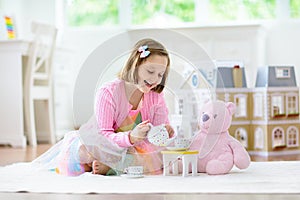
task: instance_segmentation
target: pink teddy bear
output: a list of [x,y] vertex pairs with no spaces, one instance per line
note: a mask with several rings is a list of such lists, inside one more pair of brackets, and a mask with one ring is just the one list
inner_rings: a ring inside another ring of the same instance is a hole
[[190,150],[199,150],[198,159],[198,172],[205,172],[211,175],[226,174],[232,169],[234,165],[239,169],[243,169],[247,168],[250,164],[250,159],[249,155],[241,143],[234,138],[229,134],[228,129],[231,125],[232,115],[234,114],[236,107],[232,102],[225,103],[225,102],[217,100],[218,101],[210,101],[205,104],[202,109],[200,119],[199,118],[200,131],[195,137],[190,147]]

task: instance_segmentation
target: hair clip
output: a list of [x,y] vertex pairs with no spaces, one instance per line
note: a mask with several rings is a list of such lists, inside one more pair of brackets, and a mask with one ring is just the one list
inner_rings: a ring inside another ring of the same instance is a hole
[[139,46],[138,52],[142,53],[140,54],[140,58],[144,58],[148,56],[150,53],[149,49],[148,51],[147,48],[148,50],[148,45],[144,45],[140,47]]

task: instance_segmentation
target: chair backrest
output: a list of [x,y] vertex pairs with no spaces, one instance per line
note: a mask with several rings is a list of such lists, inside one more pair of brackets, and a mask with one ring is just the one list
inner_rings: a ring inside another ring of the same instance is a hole
[[28,89],[38,84],[43,85],[52,85],[52,65],[53,55],[55,47],[56,41],[57,29],[52,25],[35,22],[32,22],[31,27],[31,31],[34,36],[33,40],[30,44],[28,53],[27,70],[25,75],[24,86]]

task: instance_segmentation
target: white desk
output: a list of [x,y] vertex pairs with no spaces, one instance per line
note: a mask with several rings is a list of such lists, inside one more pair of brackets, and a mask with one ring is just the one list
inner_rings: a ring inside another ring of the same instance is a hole
[[25,41],[19,40],[9,40],[5,41],[0,41],[0,144],[9,144],[15,147],[26,147],[26,137],[24,136],[23,107],[23,96],[22,63],[22,56],[27,54],[28,48],[29,43]]

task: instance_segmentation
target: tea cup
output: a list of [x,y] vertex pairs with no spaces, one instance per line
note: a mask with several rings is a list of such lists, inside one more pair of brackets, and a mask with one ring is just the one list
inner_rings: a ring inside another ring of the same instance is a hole
[[143,166],[130,166],[126,168],[125,167],[124,172],[129,176],[142,176],[143,174]]
[[190,139],[184,138],[176,138],[174,141],[174,146],[177,148],[188,148],[190,145]]

